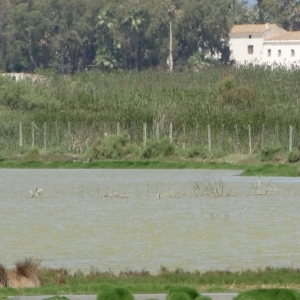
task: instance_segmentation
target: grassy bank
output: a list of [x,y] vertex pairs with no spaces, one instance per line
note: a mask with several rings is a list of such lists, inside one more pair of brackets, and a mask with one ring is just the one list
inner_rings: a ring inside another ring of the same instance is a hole
[[192,286],[201,292],[238,292],[256,288],[290,288],[296,290],[300,290],[300,274],[299,269],[291,268],[274,268],[270,267],[263,270],[246,270],[239,272],[232,272],[228,270],[220,271],[221,270],[202,272],[198,271],[190,272],[180,269],[170,270],[162,266],[158,273],[154,275],[144,270],[140,271],[132,271],[128,270],[115,274],[109,272],[102,272],[97,269],[91,269],[89,273],[83,273],[80,271],[70,274],[66,269],[57,269],[41,268],[39,275],[41,282],[41,286],[36,288],[25,288],[21,289],[5,288],[0,288],[0,296],[21,295],[52,295],[75,294],[96,294],[107,285],[125,286],[131,293],[168,293],[171,287],[182,286]]

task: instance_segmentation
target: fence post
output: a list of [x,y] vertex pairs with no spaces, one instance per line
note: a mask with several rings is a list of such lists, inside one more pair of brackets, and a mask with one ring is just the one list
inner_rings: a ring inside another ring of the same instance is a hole
[[19,147],[23,147],[23,134],[22,123],[20,120],[19,125]]
[[251,126],[249,123],[248,128],[248,138],[249,152],[251,155],[252,151],[252,141],[251,130]]
[[107,135],[107,125],[105,121],[103,124],[103,136],[106,137]]
[[277,144],[279,141],[279,126],[277,125],[275,125],[275,140]]
[[71,123],[72,122],[68,121],[68,131],[67,135],[68,143],[67,142],[68,146],[66,147],[68,147],[68,151],[70,151],[72,146],[72,142],[71,127]]
[[47,126],[46,122],[44,122],[43,129],[44,129],[43,131],[44,145],[44,151],[48,150],[47,149]]
[[265,135],[265,124],[262,125],[261,140],[261,149],[265,148],[264,147]]
[[97,137],[96,126],[95,122],[94,121],[92,124],[92,131],[91,144],[95,141]]
[[238,128],[238,125],[236,124],[234,125],[235,131],[235,151],[237,151],[235,152],[240,151],[239,146],[240,142],[239,144]]
[[173,132],[172,121],[169,126],[169,141],[171,145],[173,142]]
[[31,147],[34,148],[35,146],[35,126],[34,122],[31,122],[31,135],[32,143]]
[[158,141],[160,137],[159,124],[160,123],[156,122],[156,138]]
[[143,123],[143,144],[146,149],[147,139],[147,123]]
[[117,122],[117,136],[121,135],[120,134],[120,130],[121,132],[120,127],[120,122]]
[[199,131],[199,126],[197,122],[195,132],[195,144],[198,145],[200,144]]
[[223,153],[225,150],[225,124],[222,124],[221,139],[221,146]]
[[135,123],[133,122],[131,122],[130,131],[131,142],[134,143],[135,141]]
[[293,127],[291,124],[289,127],[289,152],[293,151],[292,150],[293,144]]
[[211,153],[212,148],[211,133],[211,129],[210,124],[207,125],[208,133],[208,149]]
[[187,141],[186,132],[186,128],[184,123],[182,126],[183,143],[183,148],[185,151],[186,147],[186,139]]
[[8,125],[8,130],[7,143],[7,147],[9,151],[11,148],[12,131],[12,125],[10,122]]
[[58,123],[59,122],[55,121],[55,131],[56,141],[56,145],[58,148],[60,143],[59,138],[59,130]]

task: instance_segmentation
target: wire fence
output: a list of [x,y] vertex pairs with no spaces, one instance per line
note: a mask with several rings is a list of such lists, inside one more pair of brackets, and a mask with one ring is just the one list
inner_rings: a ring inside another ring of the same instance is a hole
[[5,149],[12,151],[20,149],[36,148],[45,150],[58,149],[64,152],[82,153],[92,145],[93,141],[104,138],[110,135],[119,135],[124,132],[128,133],[132,143],[140,144],[146,147],[149,140],[158,140],[166,137],[170,142],[180,147],[187,148],[193,146],[198,146],[211,152],[218,151],[222,151],[228,153],[255,153],[261,151],[265,146],[276,144],[280,145],[286,150],[291,151],[293,147],[297,146],[300,141],[300,129],[289,125],[283,125],[269,126],[265,124],[261,124],[227,127],[225,123],[218,126],[212,126],[208,124],[205,126],[196,124],[188,127],[184,124],[175,126],[171,123],[167,124],[163,124],[157,123],[153,124],[130,122],[132,123],[122,126],[121,122],[113,123],[95,123],[89,124],[81,123],[77,124],[69,122],[65,124],[60,124],[56,122],[50,124],[46,122],[39,124],[32,122],[20,122],[0,127],[0,151]]

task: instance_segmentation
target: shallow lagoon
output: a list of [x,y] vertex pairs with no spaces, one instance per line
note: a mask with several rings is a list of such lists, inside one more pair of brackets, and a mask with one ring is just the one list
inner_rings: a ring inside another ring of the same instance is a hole
[[[178,267],[189,270],[229,269],[234,270],[263,268],[267,266],[282,267],[300,267],[300,257],[298,253],[300,246],[299,216],[300,208],[300,178],[261,178],[259,187],[257,177],[238,177],[239,171],[177,170],[30,170],[0,169],[0,218],[1,264],[10,268],[16,260],[31,257],[42,260],[42,266],[65,267],[73,271],[79,269],[87,272],[92,265],[104,271],[111,270],[115,272],[127,269],[137,270],[146,269],[154,273],[158,271],[161,265],[173,268]],[[28,189],[43,188],[40,198],[29,198]],[[212,195],[215,190],[219,193],[218,197]]]

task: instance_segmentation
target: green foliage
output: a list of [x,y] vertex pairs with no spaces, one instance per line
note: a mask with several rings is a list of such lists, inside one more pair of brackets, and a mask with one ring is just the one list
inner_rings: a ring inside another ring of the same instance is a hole
[[285,289],[281,289],[275,288],[277,289],[259,289],[242,292],[237,296],[233,299],[236,300],[296,300],[300,299],[300,294],[299,294],[292,290]]
[[173,293],[169,293],[167,297],[167,300],[190,300],[190,298],[188,294],[184,292],[171,292]]
[[[193,300],[197,298],[200,294],[199,293],[195,288],[187,286],[176,286],[171,288],[170,288],[167,300],[169,300],[169,297],[174,300],[179,299],[181,298],[176,297],[183,294],[185,294],[189,297],[187,299]],[[172,294],[176,294],[175,295],[173,299]]]
[[105,138],[104,139],[95,141],[92,146],[93,153],[91,158],[96,160],[103,159],[118,159],[126,157],[127,154],[129,154],[129,149],[132,149],[129,147],[130,139],[127,133],[123,133],[122,135],[110,135]]
[[134,300],[134,298],[133,296],[126,288],[122,287],[109,287],[108,285],[108,287],[102,290],[101,291],[97,296],[97,300]]
[[157,157],[167,157],[173,155],[175,150],[174,145],[170,143],[169,139],[167,138],[162,138],[164,139],[156,140],[152,140],[148,142],[146,148],[143,153],[143,158],[149,159]]
[[272,145],[268,145],[264,147],[261,151],[261,161],[263,162],[274,161],[278,160],[277,157],[277,156],[283,149],[281,145],[279,144],[274,144]]
[[288,160],[290,163],[294,163],[300,161],[300,150],[297,148],[293,148],[291,152],[289,153]]
[[208,157],[208,153],[207,152],[203,147],[198,146],[194,145],[196,146],[191,146],[191,147],[187,149],[187,156],[190,158],[194,158],[199,157],[203,159],[206,159]]
[[219,91],[219,102],[223,107],[227,105],[232,106],[238,109],[242,110],[249,109],[253,109],[262,104],[255,90],[244,84],[238,84],[233,76],[227,76],[222,80],[218,83]]

